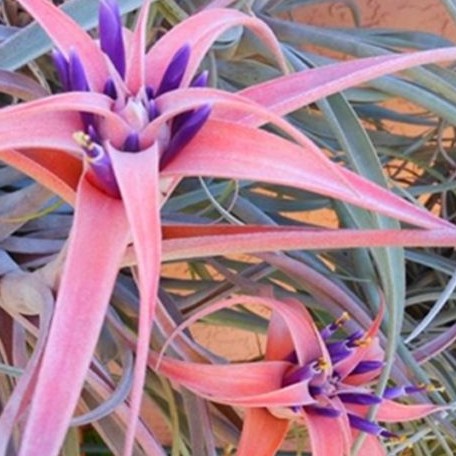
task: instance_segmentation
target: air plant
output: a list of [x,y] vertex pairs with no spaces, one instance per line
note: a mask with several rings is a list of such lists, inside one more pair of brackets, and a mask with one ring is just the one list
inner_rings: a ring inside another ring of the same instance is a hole
[[367,331],[358,330],[341,338],[333,337],[350,318],[347,313],[342,314],[338,319],[319,330],[310,314],[300,302],[290,299],[280,301],[272,297],[258,296],[238,296],[220,301],[197,313],[177,328],[172,337],[176,336],[194,322],[212,312],[238,305],[262,305],[272,310],[267,337],[264,361],[237,365],[211,365],[172,360],[161,356],[151,358],[150,364],[174,381],[211,401],[245,407],[246,411],[243,430],[237,452],[239,456],[254,454],[274,455],[283,443],[292,422],[303,424],[309,433],[312,455],[348,455],[359,430],[368,434],[361,449],[361,454],[386,455],[385,449],[378,438],[400,440],[399,436],[366,418],[369,406],[378,406],[377,420],[400,423],[425,417],[442,409],[432,404],[404,405],[390,399],[436,389],[431,385],[413,385],[389,387],[379,397],[371,388],[372,382],[379,376],[384,364],[384,353],[380,346],[378,332],[383,315],[383,308]]
[[[119,330],[135,352],[134,378],[128,401],[123,401],[118,412],[126,428],[123,454],[131,454],[135,439],[148,450],[160,454],[160,445],[137,423],[147,363],[153,356],[148,342],[156,315],[166,311],[157,293],[161,261],[237,253],[256,253],[296,249],[329,249],[354,247],[455,245],[456,231],[452,224],[403,199],[391,191],[330,160],[309,138],[282,117],[301,107],[371,79],[422,64],[447,60],[456,56],[455,48],[399,55],[389,55],[346,62],[289,74],[287,62],[271,29],[260,19],[229,9],[207,8],[173,27],[146,52],[146,25],[151,1],[144,2],[132,33],[123,28],[117,3],[113,0],[100,1],[99,42],[93,39],[58,8],[45,0],[23,0],[19,1],[41,25],[56,45],[53,59],[64,91],[0,110],[0,159],[25,173],[74,206],[74,218],[58,281],[55,304],[49,290],[43,292],[43,306],[33,310],[41,316],[39,343],[0,419],[0,453],[6,453],[14,424],[24,419],[19,454],[58,454],[87,378],[100,395],[107,394],[94,354],[120,268],[131,265],[140,296],[137,338]],[[261,181],[316,193],[373,212],[373,221],[360,229],[310,230],[284,226],[270,227],[253,223],[242,226],[162,223],[160,212],[183,178],[195,176]],[[284,75],[233,93],[207,86],[207,73],[199,70],[205,56],[218,36],[236,25],[251,30],[264,43]],[[291,358],[295,349],[299,370],[324,354],[330,363],[328,347],[314,329],[304,308],[301,320],[312,329],[312,344],[320,353],[311,358],[299,355],[299,344],[284,343]],[[253,412],[247,421],[240,447],[251,437],[249,427],[265,418]],[[369,431],[361,419],[352,419],[352,427]],[[384,222],[383,215],[417,228],[400,228],[399,222]],[[285,367],[292,369],[292,359],[280,362],[286,383]],[[172,374],[150,362],[148,366],[174,378]],[[318,373],[324,376],[333,375],[333,366]],[[342,445],[346,452],[351,440],[346,436]],[[295,383],[307,387],[311,377]],[[271,329],[271,340],[283,337]],[[203,382],[197,393],[206,396]],[[293,408],[303,405],[295,402],[284,405]],[[248,373],[249,364],[240,368]]]

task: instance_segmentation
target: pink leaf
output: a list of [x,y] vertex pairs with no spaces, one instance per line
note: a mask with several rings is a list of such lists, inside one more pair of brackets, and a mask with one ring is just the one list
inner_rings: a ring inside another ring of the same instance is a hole
[[212,176],[262,181],[299,188],[325,195],[417,225],[428,228],[449,227],[448,223],[405,201],[386,190],[352,172],[341,167],[336,167],[330,160],[316,159],[316,154],[312,153],[310,144],[308,150],[269,133],[235,124],[209,119],[198,134],[163,171],[163,175],[198,176]]
[[[397,54],[352,60],[347,62],[340,62],[322,67],[306,70],[279,78],[244,89],[239,94],[253,100],[266,107],[273,109],[276,114],[283,115],[328,96],[369,81],[379,77],[420,65],[456,59],[456,46],[447,48],[404,54]],[[251,125],[258,125],[258,121],[253,118],[248,119]],[[239,114],[233,114],[232,119],[240,120]]]
[[289,425],[288,420],[276,418],[270,412],[265,409],[250,409],[246,411],[241,438],[239,443],[237,456],[251,456],[255,454],[263,456],[274,456],[279,449],[287,433]]
[[35,149],[22,151],[10,150],[0,151],[0,159],[5,163],[21,171],[55,193],[61,198],[72,205],[75,205],[76,194],[76,190],[82,171],[82,161],[79,159],[60,150]]
[[448,407],[443,406],[439,406],[432,404],[402,404],[398,402],[384,399],[380,405],[377,413],[376,414],[376,419],[380,421],[393,423],[398,422],[417,420],[418,419],[423,418],[433,413],[443,410]]
[[303,416],[306,427],[309,434],[312,456],[344,456],[349,454],[349,451],[351,439],[348,421],[344,415],[337,417],[328,417],[311,413],[303,412]]
[[133,34],[130,38],[128,48],[131,52],[128,57],[126,79],[126,84],[131,93],[136,93],[144,86],[145,78],[145,62],[146,40],[146,28],[149,15],[150,0],[145,0],[140,11]]
[[81,390],[100,331],[121,259],[128,241],[128,227],[122,202],[105,196],[83,179],[79,189],[74,224],[69,241],[68,254],[58,295],[51,327],[22,441],[20,455],[40,454],[50,456],[57,455],[64,438]]
[[139,323],[134,380],[131,396],[131,420],[128,427],[125,447],[125,451],[129,452],[133,445],[136,422],[140,406],[148,355],[150,334],[155,313],[159,278],[160,274],[161,252],[160,196],[158,171],[159,167],[159,150],[156,142],[151,147],[136,154],[121,152],[109,147],[109,151],[129,223],[138,265],[139,279],[140,304]]
[[[452,228],[448,229],[416,230],[405,229],[401,230],[353,230],[349,229],[327,230],[316,230],[303,228],[301,231],[293,229],[273,232],[261,231],[254,233],[223,235],[186,237],[166,240],[163,241],[163,254],[165,260],[177,260],[240,253],[256,253],[283,250],[302,250],[339,249],[361,247],[374,247],[395,246],[414,247],[437,246],[456,246],[456,231]],[[134,261],[131,251],[125,258],[126,265]]]
[[[423,418],[437,412],[442,411],[448,408],[448,406],[440,406],[428,403],[426,404],[403,404],[392,400],[384,399],[379,405],[375,416],[378,421],[390,423],[394,423],[411,421]],[[361,416],[366,416],[368,411],[368,407],[360,405],[350,404],[346,404],[345,406],[347,410],[351,411],[355,414]]]
[[[329,359],[326,348],[312,319],[305,306],[297,301],[291,299],[287,300],[280,300],[258,296],[254,297],[250,296],[240,295],[216,302],[196,312],[176,329],[170,336],[162,349],[163,354],[168,346],[176,335],[180,333],[198,320],[216,311],[238,305],[262,305],[274,311],[286,326],[299,362],[302,366],[322,356]],[[268,334],[268,338],[273,338],[270,343],[280,345],[282,342],[281,337],[283,325],[279,333],[277,323],[273,323],[270,334]],[[271,354],[279,352],[274,350],[269,346],[268,358],[273,359]],[[288,344],[289,340],[285,339],[285,349],[289,348]],[[279,349],[280,352],[284,351]]]

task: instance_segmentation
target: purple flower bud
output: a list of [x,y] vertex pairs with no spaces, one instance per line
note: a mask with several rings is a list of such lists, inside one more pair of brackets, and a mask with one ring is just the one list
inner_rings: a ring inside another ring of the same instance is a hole
[[371,405],[378,404],[382,402],[382,398],[379,397],[372,394],[362,393],[339,393],[338,396],[343,402],[364,405]]
[[432,392],[441,389],[430,384],[419,384],[417,385],[400,386],[390,387],[386,388],[382,396],[387,399],[394,399],[398,397],[419,393],[426,392]]
[[202,127],[210,115],[211,109],[210,105],[207,104],[193,111],[191,116],[183,123],[177,132],[172,137],[160,160],[160,168],[163,169],[177,154],[183,147],[189,143]]
[[154,91],[152,87],[150,86],[146,86],[145,89],[146,96],[148,100],[152,100],[154,97]]
[[55,49],[52,52],[53,61],[61,84],[64,91],[69,91],[70,89],[69,70],[69,66],[67,61],[63,54],[59,50]]
[[110,78],[109,77],[104,86],[103,93],[108,96],[114,100],[117,99],[117,90],[114,81]]
[[340,416],[341,412],[338,410],[330,407],[326,407],[310,405],[311,406],[306,406],[305,409],[306,413],[314,414],[323,416],[331,418],[336,418]]
[[152,121],[159,116],[159,111],[154,100],[152,99],[150,99],[148,103],[148,107],[147,108],[149,121]]
[[195,77],[192,81],[190,85],[192,87],[199,88],[206,87],[208,82],[209,72],[205,70]]
[[89,91],[89,85],[86,76],[85,70],[77,52],[71,49],[69,57],[69,78],[70,86],[71,90],[76,91]]
[[92,142],[100,144],[101,143],[101,139],[99,134],[95,126],[91,124],[89,124],[87,128],[87,134],[88,134],[90,139]]
[[188,44],[184,44],[175,54],[172,59],[165,71],[158,89],[156,95],[156,97],[166,92],[172,91],[179,87],[185,73],[186,68],[190,57],[191,48]]
[[122,149],[126,152],[139,152],[140,148],[139,136],[136,132],[132,132],[126,138]]
[[126,66],[125,57],[125,51],[123,39],[120,10],[116,0],[101,0],[99,12],[99,35],[101,48],[107,55],[122,78],[124,78]]

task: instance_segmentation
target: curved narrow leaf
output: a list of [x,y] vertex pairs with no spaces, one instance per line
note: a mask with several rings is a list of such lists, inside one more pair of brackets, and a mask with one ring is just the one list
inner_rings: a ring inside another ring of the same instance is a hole
[[209,119],[198,134],[163,171],[164,176],[174,175],[185,176],[211,176],[255,180],[294,187],[322,194],[416,225],[427,228],[448,227],[449,223],[397,197],[388,191],[343,168],[337,168],[338,172],[334,172],[334,164],[329,160],[316,160],[317,154],[311,153],[313,146],[309,142],[307,150],[266,132],[231,123]]
[[[120,261],[128,241],[128,226],[122,202],[105,196],[83,179],[79,189],[74,224],[69,243],[67,259],[63,273],[52,323],[39,372],[19,454],[23,456],[35,454],[57,455],[64,438],[84,381],[102,325],[113,286],[118,272]],[[94,255],[95,250],[101,254]],[[49,389],[51,383],[53,388]]]
[[265,409],[248,409],[245,414],[243,428],[238,447],[237,456],[250,456],[254,454],[265,456],[274,456],[280,447],[287,433],[289,425],[288,420],[276,418],[270,412]]
[[124,204],[138,263],[140,301],[139,324],[133,384],[130,403],[131,417],[128,424],[125,448],[126,455],[130,452],[133,446],[137,419],[140,407],[148,356],[150,335],[155,314],[161,259],[160,199],[159,178],[159,149],[156,141],[151,147],[136,154],[127,153],[114,150],[111,146],[110,151],[112,163]]

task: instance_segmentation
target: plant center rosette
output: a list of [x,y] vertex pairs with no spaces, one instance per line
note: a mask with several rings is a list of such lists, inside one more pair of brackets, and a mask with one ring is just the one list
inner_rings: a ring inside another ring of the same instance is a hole
[[[157,87],[144,85],[135,91],[129,88],[126,78],[126,54],[120,12],[116,1],[110,0],[100,2],[99,27],[99,39],[101,49],[109,59],[110,75],[104,83],[103,93],[112,100],[110,110],[117,116],[115,129],[109,117],[86,112],[80,113],[83,129],[75,132],[74,138],[83,150],[87,167],[87,176],[91,183],[112,197],[121,198],[110,158],[110,149],[131,153],[138,153],[156,143],[160,156],[160,169],[166,166],[179,151],[196,135],[207,119],[211,111],[210,105],[204,104],[199,108],[188,110],[161,124],[153,137],[145,130],[161,115],[155,99],[163,94],[180,88],[189,61],[191,50],[189,45],[185,44],[175,53],[167,67]],[[90,92],[91,88],[86,75],[86,70],[76,50],[72,50],[67,58],[56,49],[53,54],[55,66],[64,91]],[[207,83],[207,72],[202,72],[191,81],[190,87],[205,87]],[[123,128],[118,127],[119,118]]]

